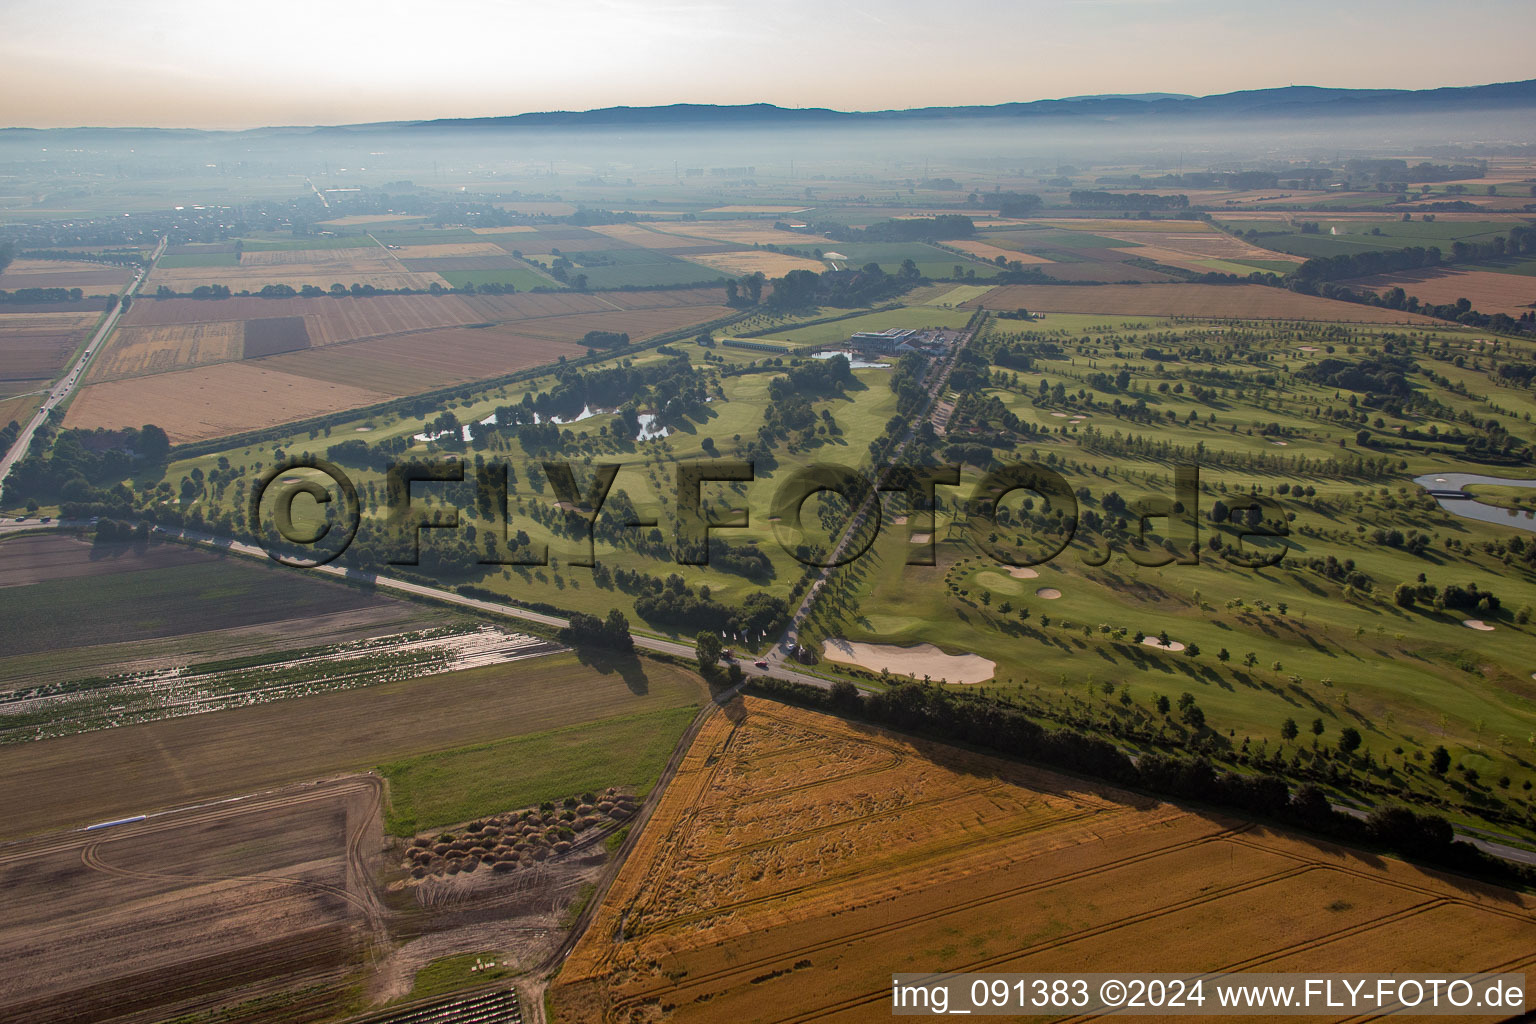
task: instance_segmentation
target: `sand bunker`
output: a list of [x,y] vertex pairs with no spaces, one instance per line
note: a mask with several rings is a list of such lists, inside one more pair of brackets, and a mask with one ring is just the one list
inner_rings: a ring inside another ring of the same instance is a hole
[[966,684],[983,682],[993,677],[996,667],[995,662],[975,654],[949,655],[933,644],[924,643],[909,647],[846,641],[840,638],[831,638],[824,643],[824,654],[829,660],[858,666],[874,672],[884,671],[917,679],[927,676],[931,679]]
[[1053,412],[1049,415],[1056,418],[1069,418],[1067,413],[1061,412]]
[[366,426],[360,426],[355,428],[354,427],[355,432],[370,432],[374,430],[374,427]]
[[1463,620],[1463,625],[1468,628],[1480,631],[1494,631],[1495,627],[1479,619],[1471,619],[1467,620]]
[[913,533],[910,538],[910,543],[917,544],[927,544],[932,538],[932,533]]
[[1320,350],[1316,347],[1308,346],[1300,346],[1300,351],[1305,352],[1315,352]]
[[1036,590],[1036,596],[1046,600],[1056,600],[1063,596],[1061,591],[1054,588],[1047,587]]
[[904,515],[894,516],[892,521],[894,525],[905,525],[908,521],[908,517]]
[[1185,650],[1185,645],[1179,642],[1170,640],[1166,645],[1157,637],[1153,636],[1146,636],[1141,642],[1142,644],[1153,647],[1157,649],[1172,652],[1180,652]]
[[1009,567],[1008,572],[1011,576],[1021,579],[1030,579],[1039,577],[1039,572],[1033,568],[1025,567]]

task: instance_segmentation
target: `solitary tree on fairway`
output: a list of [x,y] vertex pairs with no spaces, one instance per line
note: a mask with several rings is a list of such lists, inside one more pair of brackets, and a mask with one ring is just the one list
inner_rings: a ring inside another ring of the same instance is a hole
[[1296,722],[1291,718],[1287,718],[1283,723],[1281,729],[1281,736],[1287,742],[1293,741],[1297,736],[1299,731]]
[[1437,775],[1444,775],[1451,765],[1451,758],[1447,749],[1442,745],[1436,747],[1432,752],[1430,758],[1430,767],[1432,772]]
[[1358,730],[1351,726],[1345,728],[1341,731],[1338,743],[1339,749],[1346,754],[1352,753],[1360,747],[1362,738]]

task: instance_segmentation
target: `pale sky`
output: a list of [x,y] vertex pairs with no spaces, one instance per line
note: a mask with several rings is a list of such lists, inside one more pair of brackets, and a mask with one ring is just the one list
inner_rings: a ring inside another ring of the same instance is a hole
[[953,6],[931,0],[785,0],[752,4],[702,0],[579,0],[562,3],[515,0],[273,0],[237,4],[219,0],[0,0],[0,126],[135,125],[222,128],[514,114],[526,111],[691,102],[873,109],[1033,100],[1083,94],[1150,91],[1204,94],[1298,84],[1349,87],[1424,88],[1536,77],[1529,44],[1536,32],[1536,1],[1508,0],[984,0]]

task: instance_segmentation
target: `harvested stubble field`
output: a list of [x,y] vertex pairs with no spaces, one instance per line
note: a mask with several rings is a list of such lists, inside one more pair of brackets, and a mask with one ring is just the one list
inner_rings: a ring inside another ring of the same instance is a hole
[[688,250],[726,251],[729,247],[721,243],[710,243],[638,224],[617,224],[597,226],[592,229],[614,241],[647,249],[655,249],[671,251]]
[[79,391],[65,418],[66,427],[116,429],[155,421],[175,444],[228,435],[263,426],[379,403],[395,396],[345,384],[302,377],[249,363],[233,362],[92,384]]
[[1348,286],[1368,289],[1380,293],[1399,286],[1409,295],[1432,304],[1454,303],[1465,297],[1473,309],[1489,314],[1501,312],[1515,317],[1531,311],[1536,304],[1536,278],[1520,275],[1478,270],[1430,269],[1402,273],[1358,278],[1345,282]]
[[355,386],[392,395],[404,395],[427,389],[508,373],[586,354],[585,350],[568,342],[533,336],[510,327],[476,329],[455,327],[344,344],[282,355],[265,360],[262,366],[303,377]]
[[294,1020],[347,1011],[348,981],[366,948],[383,938],[382,914],[371,883],[371,854],[381,843],[379,819],[382,785],[375,777],[363,777],[196,808],[100,831],[55,833],[9,846],[0,858],[0,882],[7,894],[7,912],[0,926],[0,954],[8,968],[0,982],[0,1017],[15,1024],[68,1021],[159,1020],[290,989],[304,990],[297,1005],[284,1005],[276,1015]]
[[[127,316],[134,322],[118,331],[68,415],[70,426],[138,426],[152,419],[177,442],[214,437],[299,418],[365,405],[443,385],[501,375],[583,353],[576,345],[591,330],[622,331],[637,341],[728,315],[722,289],[703,288],[590,295],[571,293],[524,293],[501,296],[382,296],[370,298],[159,300],[137,304]],[[251,332],[269,328],[273,338],[250,346]],[[259,364],[232,361],[261,356]]]
[[1437,320],[1416,314],[1316,297],[1259,285],[1148,284],[1144,285],[1063,286],[1003,285],[963,305],[1001,311],[1025,308],[1034,311],[1126,315],[1179,316],[1204,318],[1277,319],[1340,322],[1439,324]]
[[360,263],[368,264],[391,262],[391,252],[379,246],[325,249],[286,249],[258,250],[242,253],[239,266],[244,269],[300,266],[305,267],[348,267]]
[[89,329],[97,320],[97,314],[61,313],[57,314],[28,314],[0,315],[0,381],[50,381],[60,374]]
[[250,297],[208,301],[177,299],[137,302],[126,316],[127,326],[140,327],[183,325],[193,323],[293,316],[305,317],[314,346],[321,346],[346,341],[435,328],[518,321],[535,318],[618,309],[645,309],[679,306],[718,306],[724,303],[723,288],[661,290],[597,295],[562,292],[503,295],[418,295],[359,298],[267,299]]
[[950,240],[942,244],[993,263],[999,256],[1010,262],[1017,262],[1027,265],[1052,263],[1048,258],[1001,247],[983,241],[969,240]]
[[783,276],[794,270],[806,270],[818,274],[827,268],[822,261],[781,253],[748,250],[736,252],[696,253],[686,256],[691,262],[733,275],[742,275],[759,272],[770,278]]
[[526,269],[526,264],[496,247],[495,254],[480,254],[450,257],[416,258],[411,260],[406,265],[412,272],[448,273],[479,270],[503,270]]
[[591,924],[564,966],[552,999],[560,1022],[645,1020],[775,1022],[887,1020],[892,971],[1060,972],[1089,969],[1136,971],[1303,970],[1346,971],[1524,969],[1536,962],[1536,900],[1524,896],[993,758],[750,698],[719,711],[703,727]]
[[16,259],[7,266],[4,273],[0,275],[0,290],[11,291],[26,288],[79,288],[91,294],[110,294],[119,291],[133,276],[129,269],[96,262],[80,261]]
[[125,377],[166,372],[186,367],[239,359],[243,355],[245,330],[241,321],[220,321],[160,326],[119,328],[93,363],[87,381],[91,383]]
[[827,241],[816,236],[807,236],[800,233],[774,229],[772,224],[761,219],[716,220],[669,224],[666,229],[670,233],[691,238],[731,243],[741,245],[768,244],[783,245],[804,244],[808,241]]
[[1204,270],[1201,260],[1274,260],[1299,264],[1301,258],[1262,248],[1225,233],[1206,228],[1195,230],[1143,231],[1106,231],[1110,236],[1139,243],[1141,247],[1135,254],[1160,262],[1195,270]]

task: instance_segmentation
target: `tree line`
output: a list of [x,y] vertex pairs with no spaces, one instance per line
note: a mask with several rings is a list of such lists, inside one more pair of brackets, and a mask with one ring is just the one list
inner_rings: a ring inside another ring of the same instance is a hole
[[1133,759],[1112,742],[1068,727],[1047,728],[1004,699],[912,682],[900,682],[884,691],[864,694],[848,681],[835,682],[830,690],[766,677],[747,683],[749,693],[947,742],[955,742],[1165,796],[1199,801],[1282,822],[1353,844],[1371,845],[1412,859],[1507,883],[1536,885],[1536,869],[1506,861],[1455,840],[1454,828],[1442,817],[1398,806],[1380,806],[1362,820],[1334,808],[1321,788],[1308,782],[1294,790],[1280,775],[1221,771],[1205,756],[1180,756],[1149,752]]

